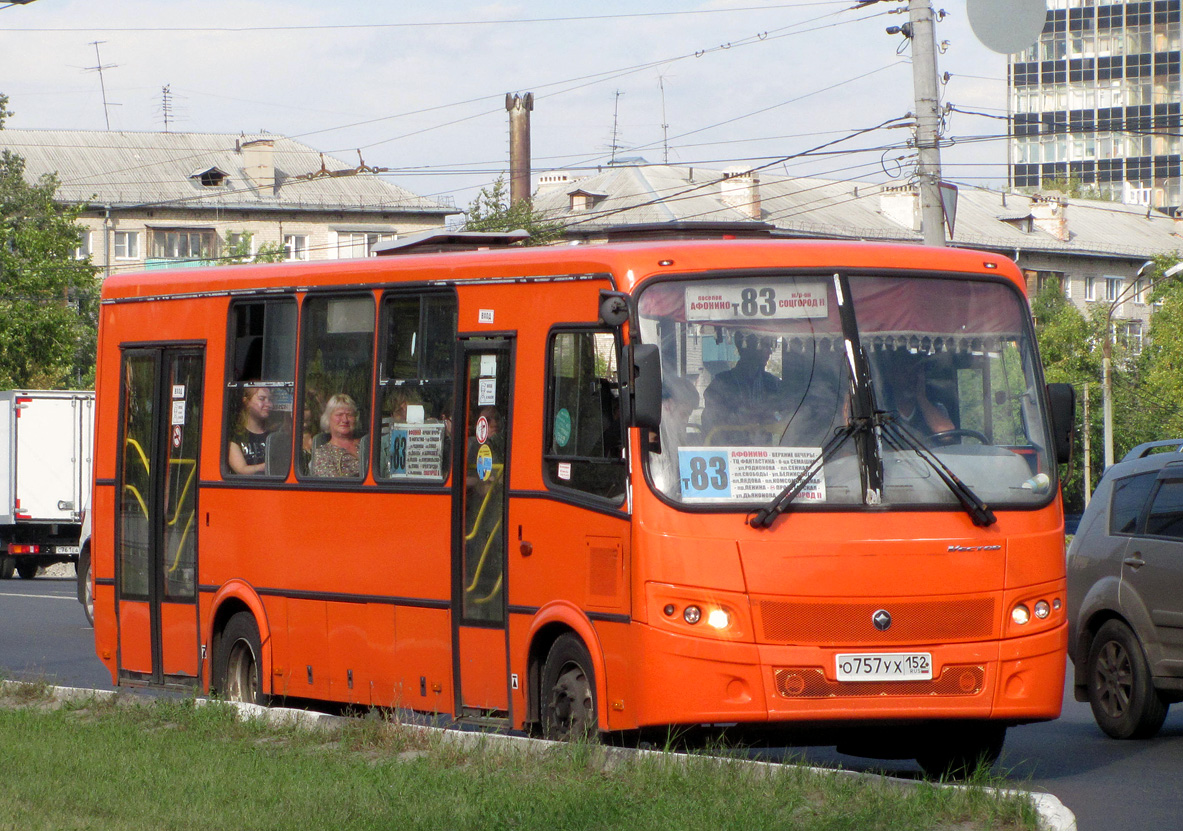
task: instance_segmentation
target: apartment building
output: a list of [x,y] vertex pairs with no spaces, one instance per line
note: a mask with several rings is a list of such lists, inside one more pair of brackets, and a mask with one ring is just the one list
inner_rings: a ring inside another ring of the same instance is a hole
[[1036,44],[1009,60],[1008,85],[1012,126],[1009,151],[1012,186],[1023,189],[1045,189],[1050,181],[1078,183],[1083,192],[1136,205],[1174,210],[1183,205],[1181,114],[1183,87],[1180,80],[1181,0],[1145,0],[1115,3],[1101,0],[1049,0],[1045,26]]

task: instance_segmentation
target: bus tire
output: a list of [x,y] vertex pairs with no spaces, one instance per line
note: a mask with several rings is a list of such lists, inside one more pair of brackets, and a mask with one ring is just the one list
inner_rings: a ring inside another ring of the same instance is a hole
[[543,667],[540,690],[542,731],[544,738],[559,741],[568,741],[594,738],[598,732],[596,689],[594,670],[590,655],[580,639],[572,633],[560,635],[551,647]]
[[260,677],[261,667],[261,641],[257,625],[250,612],[238,612],[229,619],[220,639],[215,667],[216,691],[227,701],[258,704],[266,704],[262,690]]
[[0,579],[9,579],[13,576],[15,565],[14,559],[12,557],[4,556],[0,556]]
[[972,776],[979,768],[989,772],[1001,754],[1008,725],[992,722],[972,722],[961,724],[956,723],[936,725],[931,730],[927,740],[915,759],[929,778],[959,780]]
[[39,565],[35,563],[18,562],[16,566],[16,571],[22,579],[30,580],[35,578],[39,570]]
[[1088,697],[1097,725],[1109,736],[1116,739],[1145,739],[1156,735],[1165,720],[1169,706],[1154,687],[1150,669],[1138,638],[1130,628],[1119,620],[1109,620],[1100,628],[1091,645],[1087,661]]
[[77,590],[78,598],[82,606],[88,623],[93,627],[94,621],[94,600],[92,576],[92,568],[89,548],[85,548],[82,553],[79,560],[76,564]]

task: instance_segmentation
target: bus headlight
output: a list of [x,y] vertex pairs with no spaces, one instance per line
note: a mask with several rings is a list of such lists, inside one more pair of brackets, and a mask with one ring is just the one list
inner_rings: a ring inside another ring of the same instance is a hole
[[1030,611],[1025,604],[1019,603],[1012,610],[1011,616],[1014,623],[1020,625],[1024,625],[1030,621]]
[[726,629],[730,626],[731,622],[730,616],[726,609],[716,608],[709,613],[707,621],[708,625],[717,630],[722,630]]
[[693,625],[698,623],[702,616],[701,609],[695,605],[688,605],[683,612],[683,619],[689,624]]
[[741,593],[724,591],[711,591],[660,583],[648,583],[646,587],[650,612],[648,622],[668,632],[731,641],[751,642],[752,623],[749,598]]

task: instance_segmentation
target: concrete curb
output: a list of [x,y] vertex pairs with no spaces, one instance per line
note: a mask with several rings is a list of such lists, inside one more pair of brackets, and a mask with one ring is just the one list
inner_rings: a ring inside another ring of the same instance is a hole
[[[333,725],[347,722],[349,718],[303,710],[233,702],[221,702],[233,707],[245,718],[261,718],[280,726],[300,726]],[[520,736],[512,736],[490,732],[474,732],[410,724],[402,725],[415,731],[438,733],[444,740],[464,746],[492,743],[502,744],[536,752],[555,746],[557,742]],[[1077,831],[1075,815],[1053,794],[1007,790],[1003,794],[1024,794],[1031,798],[1040,816],[1042,831]],[[55,698],[68,701],[86,700],[90,698],[107,699],[119,695],[121,691],[110,691],[50,686]],[[916,785],[914,780],[858,772],[808,766],[807,770],[817,773],[881,779],[902,785]],[[619,752],[626,753],[653,755],[680,761],[691,759],[689,755],[662,751],[619,748]],[[774,763],[751,761],[750,765],[758,765],[770,771],[782,767]],[[201,706],[209,703],[209,699],[196,698],[196,705]],[[948,784],[943,787],[961,787],[955,784]]]

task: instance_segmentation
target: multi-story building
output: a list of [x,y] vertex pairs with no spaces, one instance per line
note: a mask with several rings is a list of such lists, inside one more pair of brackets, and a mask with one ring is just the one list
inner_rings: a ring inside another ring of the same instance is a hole
[[1183,202],[1181,107],[1183,103],[1181,76],[1181,0],[1145,0],[1113,3],[1102,0],[1049,0],[1046,22],[1037,44],[1009,59],[1009,104],[1013,119],[1010,147],[1011,181],[1015,188],[1042,188],[1050,181],[1078,183],[1087,192],[1133,204],[1176,210]]
[[199,266],[224,261],[229,253],[252,255],[265,246],[292,261],[369,256],[376,243],[444,225],[447,216],[458,212],[450,202],[422,197],[383,179],[375,169],[361,162],[355,167],[286,137],[268,134],[256,135],[32,130],[0,130],[0,147],[24,158],[26,178],[34,180],[51,173],[60,181],[55,198],[66,204],[83,206],[78,256],[87,256],[108,275],[114,271]]

